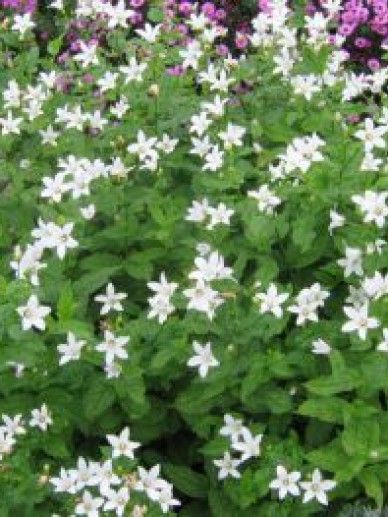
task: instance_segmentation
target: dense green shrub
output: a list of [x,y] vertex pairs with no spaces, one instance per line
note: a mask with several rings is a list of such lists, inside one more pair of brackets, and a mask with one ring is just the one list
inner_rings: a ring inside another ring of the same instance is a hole
[[328,49],[325,35],[277,0],[272,13],[254,19],[251,52],[239,60],[216,57],[209,23],[193,15],[197,36],[183,48],[169,44],[177,36],[161,29],[159,9],[150,9],[151,26],[129,39],[125,15],[118,17],[120,5],[80,2],[76,16],[96,17],[109,5],[106,22],[110,27],[105,45],[84,42],[74,56],[58,64],[61,38],[48,43],[48,54],[38,46],[25,18],[8,20],[0,34],[1,63],[0,210],[1,255],[0,302],[0,410],[4,420],[0,430],[0,515],[36,516],[81,514],[156,515],[179,508],[181,516],[285,516],[334,515],[359,497],[376,507],[382,507],[388,480],[388,343],[386,218],[388,105],[383,91],[387,70],[358,77],[343,70],[341,52]]

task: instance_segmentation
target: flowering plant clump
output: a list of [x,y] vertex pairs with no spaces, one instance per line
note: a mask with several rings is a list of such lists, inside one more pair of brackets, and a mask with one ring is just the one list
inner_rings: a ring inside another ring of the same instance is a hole
[[8,8],[25,13],[34,13],[37,7],[37,0],[1,0],[0,5],[0,6],[4,8]]
[[334,34],[330,36],[332,41],[343,41],[343,48],[349,52],[351,60],[362,65],[368,70],[376,70],[387,65],[386,51],[388,50],[388,5],[386,0],[337,0],[331,1],[320,0],[306,4],[309,13],[317,12],[317,21],[321,19],[318,11],[335,14],[332,22]]
[[[347,54],[328,39],[333,12],[314,14],[295,13],[285,0],[270,0],[250,24],[247,51],[238,58],[219,52],[216,25],[197,5],[186,17],[192,32],[185,45],[172,45],[177,30],[164,17],[164,6],[152,5],[142,26],[134,25],[132,9],[123,1],[79,0],[73,5],[56,1],[53,20],[59,19],[54,38],[42,47],[37,28],[39,21],[32,12],[11,12],[0,33],[0,240],[0,475],[1,509],[5,515],[157,516],[177,513],[188,516],[213,515],[218,517],[339,515],[360,500],[364,507],[383,508],[388,492],[388,318],[387,305],[388,131],[387,68],[360,74],[346,70]],[[103,42],[91,39],[87,27],[79,26],[79,42],[60,60],[69,25],[86,20],[104,34]]]
[[[211,22],[214,26],[212,40],[218,38],[217,51],[220,55],[227,55],[228,51],[240,51],[246,49],[249,43],[248,36],[251,32],[251,19],[257,14],[259,5],[254,2],[234,2],[230,0],[205,1],[203,0],[198,3],[191,2],[186,0],[165,0],[164,5],[164,10],[166,19],[173,23],[178,31],[187,38],[195,30],[199,23]],[[193,26],[190,16],[198,9],[201,17]]]

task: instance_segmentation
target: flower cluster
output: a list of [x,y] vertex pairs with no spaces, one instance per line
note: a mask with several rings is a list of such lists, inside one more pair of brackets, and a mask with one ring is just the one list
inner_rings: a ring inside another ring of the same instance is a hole
[[201,1],[197,3],[185,0],[164,0],[164,9],[166,20],[182,35],[184,39],[190,38],[195,31],[201,26],[208,25],[209,29],[208,34],[210,42],[216,41],[216,51],[220,55],[242,51],[248,46],[249,41],[248,36],[250,32],[249,22],[251,18],[257,11],[257,5],[252,6],[244,2],[237,5],[233,2],[229,0]]
[[16,11],[24,13],[33,13],[36,11],[37,7],[37,0],[1,0],[0,5],[1,6],[5,8],[9,8]]
[[[0,34],[0,57],[4,66],[0,110],[0,234],[2,238],[0,289],[0,372],[1,410],[0,443],[1,467],[15,475],[0,477],[0,489],[8,511],[19,515],[24,502],[13,495],[27,493],[31,511],[94,516],[107,512],[135,516],[173,512],[180,504],[171,487],[176,485],[185,513],[266,515],[284,509],[296,515],[311,515],[333,500],[338,507],[350,498],[367,495],[381,507],[388,445],[385,391],[388,372],[387,175],[388,106],[386,92],[387,68],[349,72],[341,35],[330,45],[332,30],[345,13],[337,0],[327,1],[323,10],[296,14],[286,0],[263,0],[249,26],[238,28],[239,54],[218,47],[236,36],[221,19],[227,5],[183,2],[165,5],[167,17],[154,5],[147,20],[133,20],[136,2],[79,0],[73,9],[57,0],[50,5],[64,23],[59,37],[46,50],[36,43],[38,20],[29,12],[13,13]],[[30,427],[50,432],[18,440],[31,407]],[[60,474],[50,478],[51,495],[37,472],[43,464]],[[176,25],[170,14],[185,20],[179,45],[175,45]],[[95,449],[106,440],[100,459],[95,461]]]
[[336,487],[336,481],[322,479],[322,475],[319,469],[315,469],[311,477],[311,481],[299,481],[301,477],[301,473],[297,471],[287,472],[284,466],[280,465],[276,468],[277,477],[270,483],[270,488],[277,490],[279,499],[282,500],[289,494],[293,496],[297,496],[300,495],[300,488],[304,489],[303,502],[306,503],[314,499],[324,505],[328,505],[328,499],[326,493]]
[[355,61],[372,70],[376,70],[385,65],[386,61],[382,56],[383,52],[387,49],[388,41],[388,6],[384,0],[373,0],[369,1],[363,0],[332,1],[320,0],[316,3],[310,2],[307,7],[308,12],[315,12],[316,10],[324,12],[333,12],[334,16],[336,36],[331,36],[331,40],[334,41],[340,37],[343,41],[343,47],[350,54],[350,58]]
[[249,429],[243,425],[242,420],[235,418],[231,415],[225,413],[224,418],[224,426],[219,430],[219,434],[230,439],[232,449],[240,454],[240,458],[236,459],[232,458],[230,452],[226,451],[222,459],[214,460],[214,465],[219,468],[218,475],[218,479],[222,480],[230,476],[237,479],[241,477],[238,467],[244,462],[252,458],[260,457],[261,451],[261,444],[263,436],[262,434],[253,435]]
[[132,510],[131,515],[136,516],[138,511],[144,507],[132,503],[133,491],[144,493],[153,502],[159,504],[163,513],[167,513],[175,506],[179,506],[180,502],[172,496],[172,485],[160,477],[160,465],[156,465],[148,471],[142,467],[138,467],[137,472],[118,473],[114,463],[116,458],[124,457],[134,460],[134,451],[139,447],[141,443],[131,441],[129,428],[125,427],[119,435],[107,435],[106,438],[112,448],[110,458],[100,462],[86,460],[82,457],[78,458],[77,467],[69,469],[61,468],[59,477],[52,477],[50,481],[56,493],[66,493],[72,495],[80,494],[75,507],[75,514],[90,517],[98,515],[100,511],[113,512],[117,516],[121,517],[130,506]]
[[[0,426],[0,461],[12,453],[17,442],[17,437],[28,434],[27,432],[22,414],[16,414],[14,417],[4,414],[2,416],[2,423]],[[45,433],[50,425],[51,426],[53,423],[52,417],[46,405],[47,404],[42,404],[41,408],[31,409],[31,417],[28,422],[28,425],[32,428],[36,427]]]

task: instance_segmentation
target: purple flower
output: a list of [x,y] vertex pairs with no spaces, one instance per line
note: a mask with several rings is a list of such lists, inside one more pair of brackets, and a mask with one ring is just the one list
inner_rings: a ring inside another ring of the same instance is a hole
[[216,6],[211,2],[205,2],[201,7],[201,12],[203,12],[208,18],[213,19],[215,18],[216,10]]
[[167,68],[167,74],[171,76],[179,76],[183,74],[184,73],[184,69],[181,65],[177,65],[169,68]]
[[369,60],[368,58],[367,64],[371,70],[375,71],[379,69],[380,67],[380,63],[378,59],[376,58],[370,58]]
[[130,0],[130,6],[134,8],[139,8],[143,6],[144,4],[144,0]]

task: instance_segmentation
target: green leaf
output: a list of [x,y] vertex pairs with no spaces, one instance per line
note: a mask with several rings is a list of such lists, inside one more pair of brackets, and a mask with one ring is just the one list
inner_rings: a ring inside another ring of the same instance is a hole
[[115,400],[115,393],[111,386],[107,385],[103,377],[95,377],[86,391],[83,400],[83,406],[86,418],[89,420],[94,420],[112,406]]
[[50,435],[42,444],[42,448],[44,452],[51,456],[51,457],[61,459],[68,458],[70,455],[69,451],[62,437],[53,435]]
[[207,496],[208,482],[205,475],[198,473],[187,467],[169,464],[162,465],[167,477],[177,489],[190,497],[197,498],[204,498]]
[[208,456],[214,458],[221,456],[229,449],[230,444],[227,438],[221,436],[217,436],[217,437],[207,442],[200,450],[200,451],[204,456]]
[[379,423],[370,419],[360,419],[352,418],[345,421],[345,428],[342,434],[342,442],[345,452],[350,456],[355,456],[367,458],[370,456],[371,452],[377,448],[379,444],[380,432]]
[[226,482],[226,489],[230,498],[234,501],[236,505],[243,509],[248,508],[262,497],[263,497],[270,491],[269,484],[273,476],[272,468],[267,467],[262,467],[255,473],[251,468],[247,468],[243,473],[237,484],[234,481]]
[[371,354],[365,357],[361,363],[360,367],[364,381],[367,386],[372,389],[383,389],[387,387],[388,371],[388,359],[385,354],[379,354]]
[[352,480],[361,470],[365,464],[365,459],[357,457],[350,458],[344,451],[340,440],[337,439],[318,449],[316,449],[306,454],[307,458],[312,465],[321,469],[336,473],[336,480],[346,482]]
[[60,322],[68,321],[73,316],[76,306],[72,289],[70,283],[67,283],[65,287],[62,290],[58,301],[57,308],[57,315]]
[[244,378],[241,385],[241,401],[246,402],[251,395],[256,391],[261,384],[267,382],[271,377],[271,376],[268,370],[265,355],[258,353],[255,358],[250,365],[247,375]]
[[211,511],[211,515],[215,517],[237,517],[236,511],[233,508],[229,499],[219,490],[211,489],[209,493],[209,504]]
[[157,7],[151,7],[148,11],[147,16],[150,21],[157,24],[162,22],[164,18],[163,10]]
[[61,35],[60,36],[56,38],[51,40],[47,46],[47,50],[50,55],[55,56],[57,55],[63,43],[63,39],[64,37],[65,36]]
[[339,398],[331,397],[326,397],[324,398],[314,398],[307,400],[300,405],[298,409],[298,413],[304,416],[307,416],[315,418],[324,422],[339,423],[343,423],[343,410],[349,405],[346,401]]
[[328,396],[343,392],[351,391],[362,384],[362,380],[356,371],[348,370],[342,373],[342,375],[336,376],[321,377],[307,382],[306,385],[307,389],[313,393],[324,396]]
[[309,213],[298,217],[295,222],[293,226],[293,241],[298,248],[303,252],[305,252],[309,250],[316,236],[315,223],[316,222],[313,214]]
[[367,495],[373,499],[378,507],[381,508],[383,505],[383,501],[384,497],[382,487],[379,479],[377,475],[372,472],[371,470],[365,469],[358,475],[358,479],[359,479],[363,486]]
[[88,273],[84,275],[78,280],[74,284],[74,293],[81,297],[86,297],[106,284],[110,279],[120,268],[119,266],[113,266],[111,267],[107,267]]

